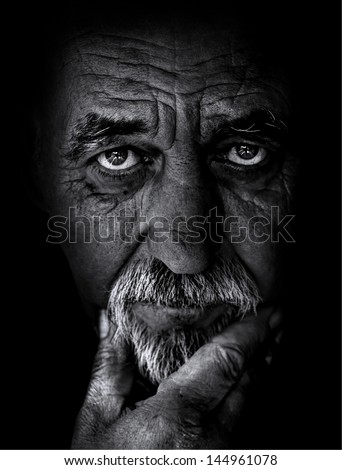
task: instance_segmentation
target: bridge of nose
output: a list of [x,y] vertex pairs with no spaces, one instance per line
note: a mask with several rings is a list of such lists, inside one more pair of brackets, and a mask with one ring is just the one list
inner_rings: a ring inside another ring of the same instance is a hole
[[[147,201],[150,218],[148,244],[150,254],[164,262],[171,270],[177,273],[192,273],[201,271],[209,265],[215,250],[208,236],[207,225],[207,217],[211,208],[219,206],[214,182],[207,165],[206,156],[200,141],[200,122],[198,106],[195,101],[182,96],[175,99],[174,119],[169,119],[169,134],[174,134],[169,146],[162,151],[163,164],[160,172],[155,179]],[[200,223],[203,229],[199,232],[194,230],[192,224],[194,220]],[[167,233],[161,234],[163,227]]]

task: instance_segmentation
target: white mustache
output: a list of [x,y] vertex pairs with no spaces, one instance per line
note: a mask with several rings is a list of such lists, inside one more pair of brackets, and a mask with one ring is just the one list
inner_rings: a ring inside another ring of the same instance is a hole
[[249,311],[255,311],[257,305],[261,300],[256,284],[248,274],[243,265],[237,259],[227,260],[221,259],[210,268],[199,273],[193,274],[175,274],[160,260],[153,258],[143,260],[139,260],[127,266],[116,279],[113,285],[108,304],[109,311],[119,303],[130,304],[137,302],[144,302],[176,308],[192,308],[197,307],[202,308],[207,306],[228,303],[237,306],[241,315]]
[[[261,299],[256,285],[243,266],[238,260],[220,260],[209,269],[193,275],[181,274],[176,274],[171,271],[159,260],[152,258],[144,260],[140,260],[130,264],[119,274],[113,284],[108,304],[108,314],[117,327],[115,341],[119,338],[123,338],[131,345],[139,372],[153,383],[157,384],[180,367],[193,355],[196,350],[236,320],[242,319],[247,312],[256,313],[256,308]],[[227,308],[226,313],[222,315],[205,328],[176,328],[160,333],[150,330],[145,322],[135,316],[130,307],[137,302],[143,302],[177,308],[201,308],[213,305],[230,304],[234,308]]]

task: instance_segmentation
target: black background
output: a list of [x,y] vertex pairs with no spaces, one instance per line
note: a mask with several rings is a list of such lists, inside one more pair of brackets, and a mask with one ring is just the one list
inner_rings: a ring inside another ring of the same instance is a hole
[[[340,219],[341,215],[340,198],[340,13],[337,2],[334,10],[326,8],[327,2],[317,5],[305,3],[274,2],[273,8],[263,3],[256,6],[271,23],[279,23],[290,52],[288,59],[296,82],[298,130],[295,143],[300,154],[304,155],[298,192],[296,242],[289,260],[287,299],[291,316],[289,329],[268,390],[259,400],[268,403],[268,414],[263,416],[263,407],[256,413],[253,426],[246,431],[246,448],[265,448],[331,449],[341,448],[341,398]],[[1,447],[18,449],[69,448],[73,423],[84,396],[96,347],[96,337],[82,310],[67,263],[58,246],[46,244],[46,218],[30,201],[20,174],[24,158],[28,158],[28,146],[23,138],[27,116],[27,108],[39,56],[32,45],[39,35],[41,25],[56,27],[61,16],[68,13],[69,7],[51,3],[43,9],[37,5],[17,6],[3,12],[2,23],[4,34],[2,52],[5,83],[2,87],[2,134],[1,141],[2,189],[2,267],[0,403],[1,409]],[[221,4],[216,7],[219,15],[228,6]],[[113,8],[121,8],[114,1]]]

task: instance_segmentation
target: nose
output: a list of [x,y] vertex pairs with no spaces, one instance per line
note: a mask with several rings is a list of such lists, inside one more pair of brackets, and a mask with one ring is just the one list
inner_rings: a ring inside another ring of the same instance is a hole
[[188,152],[179,159],[177,153],[174,158],[165,159],[164,170],[150,195],[149,206],[152,209],[150,213],[147,245],[149,253],[163,262],[169,269],[178,274],[193,274],[201,271],[209,265],[219,247],[218,226],[213,228],[210,216],[214,211],[219,217],[218,200],[213,183],[209,177],[207,168],[201,166],[198,156],[193,152]]

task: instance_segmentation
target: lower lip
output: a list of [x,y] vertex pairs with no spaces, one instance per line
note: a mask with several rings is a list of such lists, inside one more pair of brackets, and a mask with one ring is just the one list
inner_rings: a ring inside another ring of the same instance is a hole
[[143,321],[148,325],[150,329],[157,331],[165,331],[178,328],[204,328],[208,326],[220,316],[233,308],[234,307],[228,304],[223,304],[201,308],[174,308],[146,303],[140,303],[139,302],[132,304],[132,311],[136,317]]

